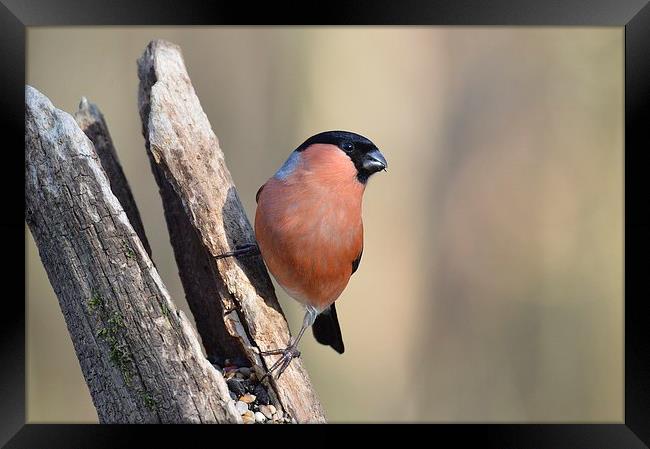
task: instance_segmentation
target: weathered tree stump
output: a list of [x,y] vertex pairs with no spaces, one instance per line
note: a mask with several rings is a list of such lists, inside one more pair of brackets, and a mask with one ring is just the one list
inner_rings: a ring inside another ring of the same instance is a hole
[[[222,374],[205,357],[195,331],[181,311],[175,307],[151,259],[151,252],[138,210],[120,164],[105,121],[98,108],[83,99],[74,117],[55,108],[44,95],[27,85],[25,127],[26,218],[59,303],[101,423],[242,423]],[[140,80],[139,105],[147,151],[160,191],[181,280],[207,354],[213,357],[246,359],[260,378],[268,367],[258,352],[286,346],[291,335],[261,257],[218,258],[239,245],[255,243],[254,233],[239,199],[217,139],[192,87],[178,46],[154,40],[137,63]],[[275,406],[299,422],[325,422],[324,413],[301,360],[294,360],[279,381],[269,377],[264,387]]]
[[53,107],[50,101],[34,88],[27,86],[26,91],[25,142],[26,157],[25,167],[26,220],[38,247],[40,255],[59,302],[100,421],[104,423],[196,423],[241,422],[222,376],[204,357],[195,332],[184,315],[175,307],[146,250],[118,200],[111,190],[111,185],[93,145],[70,115]]
[[[218,259],[219,255],[232,250],[238,245],[255,243],[254,233],[242,206],[217,139],[201,106],[187,73],[179,47],[165,41],[152,41],[138,62],[138,74],[140,79],[139,104],[146,144],[152,168],[160,189],[170,236],[186,296],[208,355],[220,357],[246,357],[260,374],[268,367],[259,355],[260,351],[285,347],[290,339],[289,329],[276,297],[272,284],[260,256]],[[297,358],[278,381],[271,379],[271,385],[280,406],[299,422],[321,422],[325,420],[324,413],[302,362]]]

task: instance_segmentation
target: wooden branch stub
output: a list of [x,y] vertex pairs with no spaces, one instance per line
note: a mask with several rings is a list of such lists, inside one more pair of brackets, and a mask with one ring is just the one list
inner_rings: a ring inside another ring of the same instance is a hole
[[83,97],[77,110],[74,114],[75,119],[81,129],[92,142],[99,157],[102,165],[109,178],[111,189],[122,206],[131,224],[138,235],[148,255],[151,256],[151,249],[145,234],[144,227],[130,188],[120,163],[104,117],[98,107]]
[[118,200],[111,190],[110,183],[93,146],[70,115],[55,108],[49,100],[34,88],[27,86],[25,124],[25,179],[26,219],[57,297],[101,423],[174,423],[241,422],[222,376],[203,356],[196,334],[185,316],[174,306],[164,285]]
[[[260,257],[215,259],[220,254],[233,250],[236,246],[255,242],[254,233],[242,206],[217,139],[195,93],[178,46],[164,41],[152,41],[138,62],[138,74],[140,79],[139,104],[146,144],[153,171],[160,188],[171,238],[185,292],[207,351],[211,355],[243,355],[261,371],[266,369],[265,361],[258,356],[259,351],[286,347],[290,337],[288,326],[276,298],[271,281]],[[296,359],[273,386],[281,407],[299,422],[321,422],[325,420],[324,413],[301,359]]]

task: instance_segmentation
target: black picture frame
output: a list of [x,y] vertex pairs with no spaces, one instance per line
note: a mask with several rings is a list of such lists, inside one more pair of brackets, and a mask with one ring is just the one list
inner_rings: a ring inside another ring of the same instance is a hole
[[[650,336],[646,324],[650,315],[645,277],[648,265],[650,220],[647,181],[643,173],[648,168],[648,114],[650,94],[650,7],[647,0],[557,0],[535,1],[480,0],[433,1],[417,0],[397,1],[383,0],[308,2],[213,2],[157,0],[119,0],[108,2],[93,0],[0,0],[0,84],[1,142],[4,171],[0,178],[3,206],[0,223],[4,244],[3,311],[0,316],[0,444],[7,442],[7,447],[124,447],[134,445],[136,437],[145,437],[151,445],[173,438],[195,442],[197,432],[219,444],[238,444],[232,438],[246,438],[247,426],[180,426],[52,425],[25,424],[25,308],[20,299],[25,289],[24,159],[24,103],[26,27],[70,25],[241,25],[269,24],[286,25],[408,25],[625,26],[625,278],[625,415],[622,423],[580,424],[425,425],[418,428],[428,434],[426,442],[440,442],[449,439],[457,443],[473,442],[475,447],[505,447],[638,448],[650,444]],[[371,430],[377,437],[396,428],[390,426],[377,426]],[[278,426],[252,426],[260,431],[277,433]],[[331,432],[331,427],[309,426],[311,432]]]

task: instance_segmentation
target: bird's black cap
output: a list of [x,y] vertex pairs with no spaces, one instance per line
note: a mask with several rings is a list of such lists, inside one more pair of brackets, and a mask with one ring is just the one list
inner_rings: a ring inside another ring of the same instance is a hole
[[311,137],[301,144],[295,151],[301,152],[313,144],[331,144],[337,146],[348,155],[355,165],[357,169],[357,179],[362,183],[366,183],[369,177],[374,173],[387,168],[387,163],[384,157],[375,144],[365,137],[352,132],[336,130],[322,132]]

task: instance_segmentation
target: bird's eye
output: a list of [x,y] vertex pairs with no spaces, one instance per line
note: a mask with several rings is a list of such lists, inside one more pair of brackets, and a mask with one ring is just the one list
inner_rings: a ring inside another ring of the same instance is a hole
[[343,144],[342,142],[341,148],[347,153],[352,152],[354,149],[354,145],[350,142],[344,142]]

